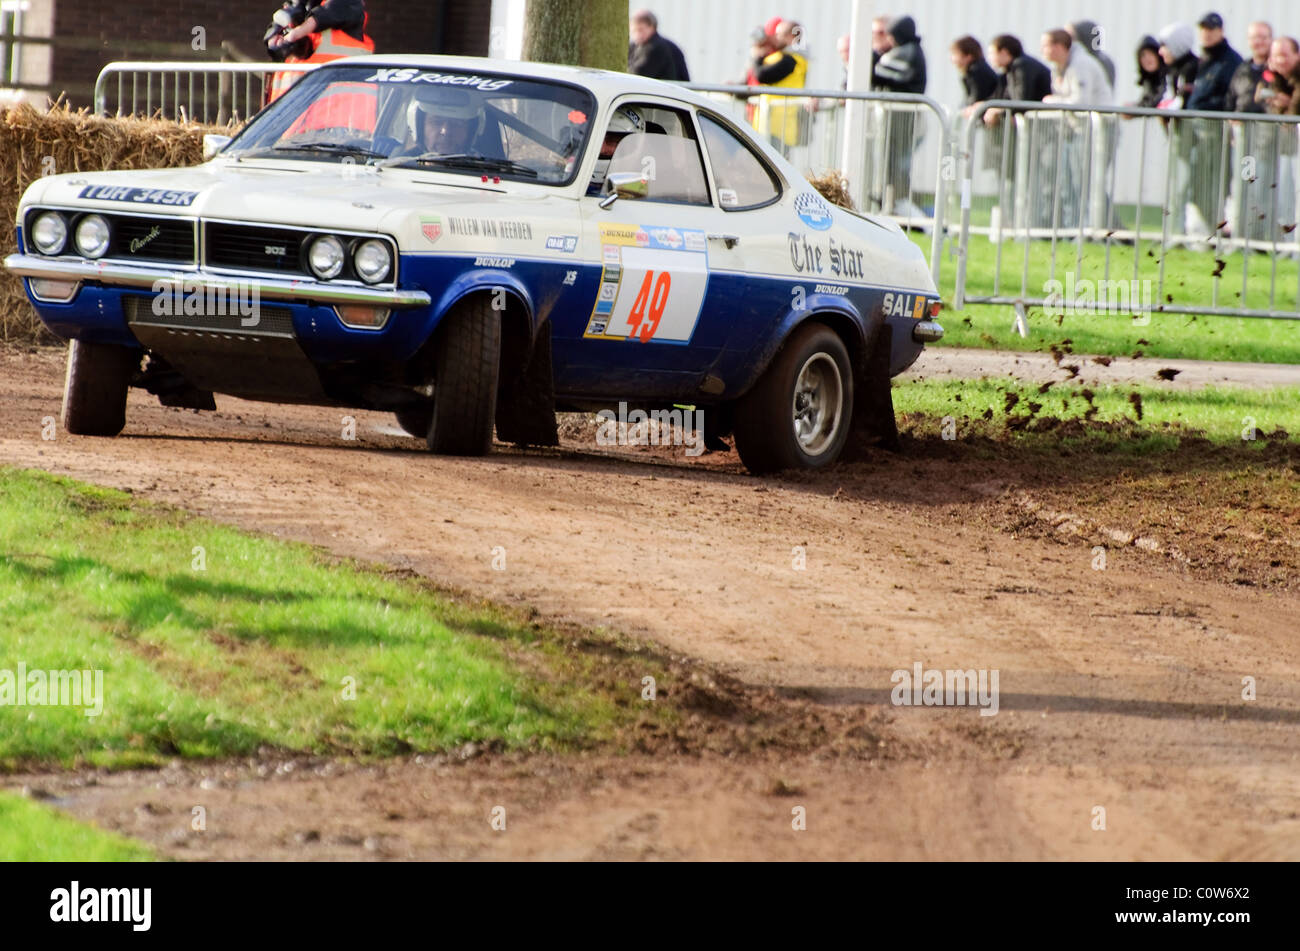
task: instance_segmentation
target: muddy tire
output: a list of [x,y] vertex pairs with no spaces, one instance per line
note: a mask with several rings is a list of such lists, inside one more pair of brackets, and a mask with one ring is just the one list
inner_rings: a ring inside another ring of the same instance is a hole
[[501,326],[498,313],[493,311],[488,296],[478,295],[463,302],[444,318],[437,344],[435,363],[435,396],[427,443],[430,450],[440,454],[474,456],[488,454],[492,444],[500,364]]
[[407,407],[395,412],[396,420],[400,428],[410,435],[422,439],[427,439],[432,422],[433,412],[432,404],[427,405]]
[[755,474],[798,468],[815,469],[830,465],[840,456],[849,435],[854,399],[853,374],[848,352],[840,338],[825,325],[808,323],[795,330],[754,387],[736,404],[734,432],[736,448],[744,465]]
[[141,362],[142,350],[122,346],[73,340],[69,347],[62,413],[62,426],[69,434],[110,437],[118,435],[125,426],[125,410],[129,385]]

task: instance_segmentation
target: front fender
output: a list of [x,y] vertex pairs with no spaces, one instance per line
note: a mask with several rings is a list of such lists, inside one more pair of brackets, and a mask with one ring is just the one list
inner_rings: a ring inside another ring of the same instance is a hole
[[525,285],[514,275],[499,269],[480,268],[466,271],[451,282],[437,299],[433,308],[427,336],[433,333],[443,318],[463,299],[477,293],[502,294],[501,307],[503,311],[509,308],[511,298],[522,308],[531,337],[535,337],[537,330],[536,309],[531,295]]

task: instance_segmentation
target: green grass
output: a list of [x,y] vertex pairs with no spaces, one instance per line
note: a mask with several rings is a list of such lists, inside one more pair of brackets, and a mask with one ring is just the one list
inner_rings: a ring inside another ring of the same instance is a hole
[[[554,748],[593,741],[617,722],[617,706],[587,685],[596,681],[535,627],[489,607],[461,605],[442,595],[355,565],[330,562],[314,549],[250,535],[164,508],[136,503],[128,495],[36,473],[0,468],[0,668],[103,670],[103,714],[90,718],[78,707],[0,705],[0,770],[37,765],[98,764],[116,768],[158,763],[174,756],[207,757],[255,753],[260,747],[324,754],[380,755],[449,748],[472,740],[504,748]],[[205,571],[193,567],[198,547],[204,549]],[[355,683],[355,700],[344,695],[348,677]]]
[[[1030,442],[1046,439],[1053,450],[1080,445],[1116,447],[1135,452],[1159,451],[1175,447],[1183,436],[1195,436],[1219,443],[1261,448],[1267,440],[1259,437],[1282,429],[1294,440],[1300,435],[1300,386],[1257,390],[1232,387],[1208,387],[1195,390],[1162,389],[1157,385],[1105,385],[1055,384],[1043,394],[1035,384],[996,379],[907,382],[893,387],[894,404],[898,413],[923,415],[922,429],[940,430],[944,416],[954,418],[957,436],[1001,427]],[[1094,406],[1090,426],[1061,426],[1057,421],[1084,421]],[[1252,424],[1259,431],[1254,442],[1242,439]]]
[[53,809],[27,800],[17,795],[0,792],[0,861],[28,862],[35,861],[63,862],[78,861],[107,862],[150,860],[154,857],[146,847],[133,841],[66,817]]
[[[1029,338],[1022,338],[1013,330],[1014,312],[1011,306],[969,304],[962,312],[948,311],[941,320],[947,333],[941,345],[1043,352],[1063,339],[1072,339],[1075,352],[1125,357],[1139,350],[1148,357],[1251,362],[1300,363],[1300,321],[1292,320],[1153,313],[1145,326],[1124,315],[1068,313],[1060,318],[1036,308],[1028,313]],[[1199,254],[1175,247],[1167,254],[1165,294],[1180,302],[1211,302],[1215,255]],[[1065,284],[1067,272],[1075,271],[1075,287],[1083,280],[1105,281],[1106,247],[1101,244],[1085,244],[1081,268],[1072,242],[1058,242],[1055,278]],[[967,294],[981,296],[994,294],[997,246],[981,235],[971,236],[967,272]],[[1019,295],[1026,245],[1008,240],[1002,246],[1000,295]],[[1029,295],[1043,297],[1045,283],[1052,275],[1050,241],[1030,242]],[[1236,306],[1240,299],[1243,254],[1228,255],[1219,288],[1220,306]],[[1271,265],[1267,256],[1254,253],[1250,260],[1250,305],[1266,306]],[[1283,258],[1278,267],[1278,307],[1294,309],[1298,282],[1296,261]],[[1151,280],[1151,297],[1157,307],[1162,299],[1157,291],[1160,248],[1148,242],[1139,252],[1139,280]],[[1114,245],[1110,251],[1110,279],[1120,281],[1133,278],[1133,247]],[[952,302],[958,261],[945,251],[941,275],[941,290],[946,303]],[[914,239],[929,253],[929,236],[914,234]]]

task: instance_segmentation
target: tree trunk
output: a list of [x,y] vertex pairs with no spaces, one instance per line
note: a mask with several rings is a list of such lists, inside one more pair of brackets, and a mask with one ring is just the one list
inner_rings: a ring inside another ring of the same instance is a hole
[[626,72],[627,64],[629,3],[625,0],[527,0],[522,58],[529,61],[584,66]]

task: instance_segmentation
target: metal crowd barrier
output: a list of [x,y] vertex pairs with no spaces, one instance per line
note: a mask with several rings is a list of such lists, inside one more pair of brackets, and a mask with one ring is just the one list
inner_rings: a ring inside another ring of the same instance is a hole
[[[959,310],[969,303],[1053,306],[1072,303],[1062,296],[1062,286],[1121,289],[1131,297],[1141,287],[1146,310],[1155,312],[1300,319],[1300,247],[1297,243],[1297,117],[997,101],[977,105],[966,121],[961,151],[960,225],[956,242],[958,265],[953,307]],[[1170,284],[1166,252],[1179,246],[1204,254],[1210,287],[1207,301],[1198,291]],[[992,273],[970,274],[971,237],[985,235],[994,245]],[[1251,267],[1257,252],[1263,252],[1269,286],[1265,304],[1258,269],[1252,284]],[[1223,276],[1231,256],[1240,269],[1240,289],[1227,288]],[[1058,258],[1063,244],[1073,244],[1073,270],[1058,270]],[[1000,110],[1000,120],[990,128],[983,119],[990,110]],[[1279,278],[1279,270],[1294,271],[1295,282]]]
[[320,64],[294,64],[174,61],[121,61],[106,65],[97,78],[94,93],[95,113],[102,114],[157,116],[167,119],[220,124],[247,119],[263,107],[272,76],[279,72],[307,72]]

